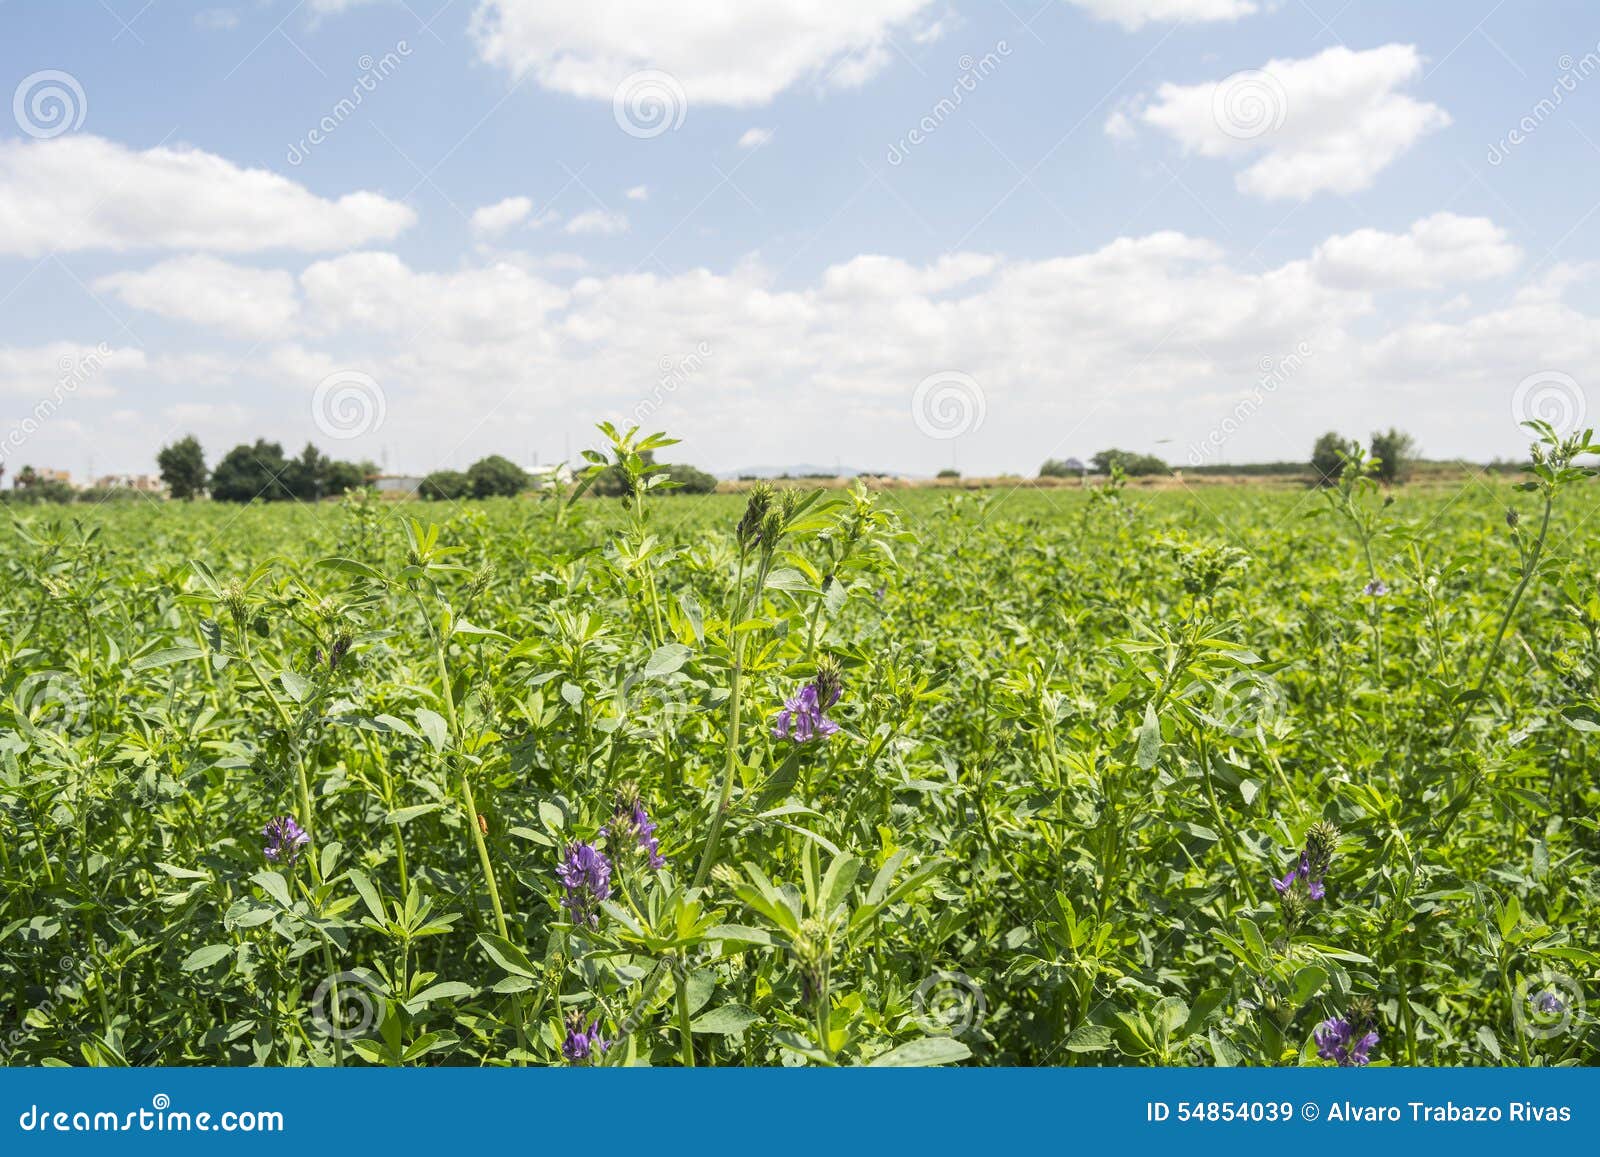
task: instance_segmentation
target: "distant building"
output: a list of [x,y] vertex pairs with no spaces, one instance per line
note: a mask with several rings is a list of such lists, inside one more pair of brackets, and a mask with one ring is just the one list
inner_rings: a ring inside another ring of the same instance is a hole
[[384,497],[405,498],[416,496],[423,481],[422,477],[398,475],[381,475],[373,483],[374,488]]
[[70,471],[48,468],[35,469],[35,479],[41,483],[56,483],[70,487],[73,486]]
[[95,479],[92,486],[97,489],[128,489],[148,494],[162,494],[167,489],[159,477],[146,474],[109,474]]

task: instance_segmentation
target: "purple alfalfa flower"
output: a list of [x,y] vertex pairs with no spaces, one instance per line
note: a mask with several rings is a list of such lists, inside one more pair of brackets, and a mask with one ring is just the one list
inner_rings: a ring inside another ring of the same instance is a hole
[[1558,1015],[1566,1011],[1566,1003],[1554,992],[1547,989],[1530,998],[1530,1002],[1537,1013],[1549,1016]]
[[1272,882],[1275,889],[1280,895],[1288,895],[1298,882],[1304,881],[1306,894],[1313,900],[1323,900],[1326,893],[1324,879],[1332,864],[1333,854],[1339,838],[1338,828],[1325,821],[1319,821],[1308,830],[1299,861],[1282,879],[1274,878]]
[[1389,593],[1389,588],[1385,582],[1380,578],[1374,578],[1367,583],[1363,589],[1364,595],[1375,598],[1383,596]]
[[1364,1066],[1369,1063],[1371,1051],[1379,1044],[1379,1033],[1367,1023],[1357,1024],[1351,1017],[1335,1017],[1324,1020],[1312,1034],[1318,1046],[1318,1055],[1322,1060],[1334,1061],[1342,1067]]
[[573,1011],[567,1017],[567,1034],[562,1047],[563,1057],[571,1063],[592,1062],[609,1047],[611,1043],[601,1038],[598,1017],[586,1026],[582,1012]]
[[298,824],[293,816],[286,815],[269,820],[262,832],[267,842],[263,850],[266,859],[273,862],[282,862],[290,866],[296,863],[304,847],[311,842],[311,837]]
[[638,849],[645,853],[650,869],[658,870],[666,866],[666,860],[659,852],[659,841],[655,834],[658,825],[650,816],[636,788],[628,786],[619,794],[612,822],[601,834],[608,839],[608,846],[616,850],[611,840],[624,843],[631,838]]
[[611,862],[594,844],[576,841],[567,845],[562,863],[558,866],[557,873],[565,892],[561,903],[571,914],[574,923],[598,926],[598,905],[610,897]]
[[783,709],[779,713],[772,732],[775,738],[792,740],[797,743],[806,743],[817,738],[825,738],[839,731],[838,725],[824,714],[825,708],[820,703],[818,691],[814,684],[806,684],[796,695],[785,700]]
[[803,744],[819,738],[825,739],[839,731],[839,726],[824,713],[840,699],[842,692],[842,673],[836,661],[827,657],[818,662],[817,673],[813,680],[802,687],[797,694],[785,700],[773,729],[773,737]]
[[1280,895],[1287,895],[1298,881],[1304,881],[1309,898],[1319,901],[1325,897],[1325,886],[1322,879],[1312,877],[1308,856],[1302,854],[1300,862],[1281,879],[1274,878],[1272,882],[1275,889]]

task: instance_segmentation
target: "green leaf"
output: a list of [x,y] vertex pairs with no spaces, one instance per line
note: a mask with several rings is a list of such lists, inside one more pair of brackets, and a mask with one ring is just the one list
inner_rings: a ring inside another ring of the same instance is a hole
[[198,971],[212,966],[234,953],[234,947],[229,944],[214,944],[197,949],[189,954],[180,965],[181,970],[187,972]]
[[691,1032],[720,1035],[729,1035],[741,1033],[762,1019],[757,1013],[747,1007],[737,1004],[729,1004],[710,1010],[691,1021]]
[[448,726],[444,718],[434,711],[424,708],[417,708],[414,712],[414,716],[420,729],[437,752],[443,752],[448,745],[449,731]]
[[134,671],[144,671],[188,661],[198,658],[205,654],[204,650],[196,644],[186,642],[178,645],[153,652],[134,660],[131,666]]
[[351,869],[347,874],[373,918],[381,924],[387,923],[388,918],[380,895],[366,874],[358,869]]
[[692,655],[691,649],[680,643],[668,643],[654,650],[646,663],[642,674],[647,678],[658,678],[676,672]]
[[284,908],[290,908],[292,903],[287,883],[282,875],[274,871],[262,870],[252,875],[251,880],[263,889],[274,900]]
[[1154,767],[1159,757],[1162,740],[1160,724],[1152,704],[1146,704],[1144,721],[1138,732],[1137,739],[1137,763],[1140,769],[1147,771]]
[[385,823],[395,825],[402,825],[416,818],[442,809],[443,805],[438,802],[401,808],[386,814],[384,818]]
[[1062,1046],[1069,1051],[1086,1053],[1105,1050],[1110,1047],[1113,1041],[1113,1032],[1109,1027],[1095,1024],[1084,1024],[1073,1030]]
[[184,868],[164,862],[157,861],[154,865],[170,877],[181,879],[210,879],[209,873]]
[[949,1037],[924,1037],[901,1045],[872,1059],[869,1063],[869,1067],[927,1067],[954,1063],[969,1058],[972,1052],[964,1043]]
[[539,973],[524,951],[507,940],[497,935],[482,932],[478,937],[478,942],[492,959],[506,971],[515,975],[535,980],[539,978]]

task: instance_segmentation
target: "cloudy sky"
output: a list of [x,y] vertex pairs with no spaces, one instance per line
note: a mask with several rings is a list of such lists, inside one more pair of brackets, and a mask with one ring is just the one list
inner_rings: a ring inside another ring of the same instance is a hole
[[685,439],[682,458],[712,469],[805,462],[912,471],[1031,472],[1043,460],[1120,444],[1189,463],[1304,457],[1318,432],[1401,425],[1433,456],[1519,456],[1527,415],[1571,423],[1586,415],[1600,360],[1600,10],[1579,0],[1368,2],[1361,0],[709,0],[669,4],[616,0],[243,0],[235,4],[0,1],[0,208],[0,447],[5,462],[95,472],[148,470],[161,443],[193,431],[212,454],[259,435],[413,472],[465,464],[489,452],[548,462],[591,443],[596,419],[663,428]]

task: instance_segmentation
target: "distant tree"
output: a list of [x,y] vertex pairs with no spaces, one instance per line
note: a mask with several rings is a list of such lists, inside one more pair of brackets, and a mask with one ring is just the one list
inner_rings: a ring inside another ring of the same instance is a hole
[[938,471],[936,477],[940,479],[959,479],[961,475],[959,470],[952,468],[946,468]]
[[718,482],[716,476],[689,465],[675,464],[668,467],[666,472],[672,482],[677,484],[675,492],[683,494],[707,494],[715,492]]
[[1086,469],[1082,463],[1076,459],[1061,460],[1052,458],[1045,461],[1039,469],[1038,476],[1042,478],[1069,477],[1075,477],[1085,473]]
[[290,497],[307,502],[316,502],[326,495],[331,460],[314,445],[308,442],[298,458],[289,461],[282,474],[283,485]]
[[378,466],[370,461],[355,463],[335,459],[329,463],[326,479],[326,493],[330,495],[338,495],[367,486],[376,480],[380,473]]
[[1096,452],[1090,460],[1095,473],[1108,475],[1114,462],[1129,476],[1151,475],[1169,473],[1169,468],[1165,461],[1153,455],[1115,449],[1110,449]]
[[36,471],[31,465],[25,464],[15,478],[15,487],[21,489],[28,489],[38,484],[39,477]]
[[290,466],[279,443],[258,439],[253,445],[241,444],[229,451],[216,465],[211,475],[211,493],[214,500],[245,503],[258,499],[265,501],[278,501],[290,499],[292,495],[283,478]]
[[207,485],[208,473],[201,445],[194,436],[189,435],[158,451],[157,459],[160,475],[174,499],[192,500],[203,494]]
[[492,455],[472,464],[467,472],[473,498],[485,498],[495,496],[514,497],[528,487],[529,481],[525,472],[513,462],[499,455]]
[[417,491],[424,499],[436,501],[457,501],[472,496],[472,483],[467,474],[459,471],[449,470],[439,470],[424,476]]
[[1353,441],[1345,439],[1335,431],[1329,431],[1318,438],[1314,446],[1311,459],[1311,466],[1320,485],[1332,485],[1337,482],[1347,459],[1353,456],[1356,445]]
[[1411,436],[1391,427],[1387,432],[1373,432],[1370,445],[1370,456],[1378,461],[1377,478],[1386,484],[1403,483],[1409,480],[1415,463],[1416,443]]

